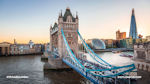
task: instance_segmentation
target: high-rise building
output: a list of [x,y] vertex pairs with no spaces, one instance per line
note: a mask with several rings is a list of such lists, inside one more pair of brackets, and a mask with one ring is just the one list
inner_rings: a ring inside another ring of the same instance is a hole
[[120,30],[119,30],[117,31],[116,32],[116,40],[119,40],[127,38],[126,37],[126,32],[120,32]]
[[132,9],[131,21],[130,28],[129,37],[133,39],[137,39],[138,38],[137,34],[138,36],[137,31],[137,29],[135,17],[134,9]]

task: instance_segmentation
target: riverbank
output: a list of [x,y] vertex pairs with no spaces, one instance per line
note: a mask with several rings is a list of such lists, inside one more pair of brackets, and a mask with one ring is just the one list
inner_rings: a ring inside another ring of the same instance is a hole
[[132,51],[130,52],[135,51],[133,49],[125,48],[110,48],[106,49],[96,50],[93,51],[98,52],[107,52],[118,51],[125,52]]
[[15,56],[22,56],[35,55],[43,55],[43,52],[39,52],[41,53],[35,53],[23,54],[15,54],[11,55],[13,54],[7,55],[0,55],[0,57],[4,57]]
[[[92,49],[93,51],[97,53],[102,52],[110,52],[115,51],[128,52],[133,52],[134,50],[130,48],[108,48],[106,49]],[[86,52],[86,50],[78,50],[82,52]]]
[[137,84],[150,84],[150,77],[149,79],[150,75],[150,72],[146,71],[145,71],[138,69],[137,75],[142,77],[137,80]]

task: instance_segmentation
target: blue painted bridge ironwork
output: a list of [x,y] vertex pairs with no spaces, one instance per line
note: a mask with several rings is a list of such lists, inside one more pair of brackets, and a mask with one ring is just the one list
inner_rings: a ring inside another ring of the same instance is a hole
[[[92,58],[97,62],[95,63],[89,62],[88,60],[80,59],[82,58],[77,58],[73,52],[70,48],[67,41],[63,31],[63,27],[61,30],[61,31],[65,46],[65,47],[67,51],[67,56],[66,56],[62,59],[64,63],[65,63],[76,71],[89,80],[95,84],[103,84],[104,80],[105,81],[108,83],[112,83],[116,77],[117,76],[121,75],[125,75],[125,73],[133,71],[135,69],[135,65],[134,64],[130,64],[125,66],[114,66],[108,63],[100,57],[95,53],[94,52],[86,43],[83,39],[78,30],[77,31],[78,34],[81,40],[81,41],[89,55]],[[107,79],[107,80],[104,79],[108,78]]]

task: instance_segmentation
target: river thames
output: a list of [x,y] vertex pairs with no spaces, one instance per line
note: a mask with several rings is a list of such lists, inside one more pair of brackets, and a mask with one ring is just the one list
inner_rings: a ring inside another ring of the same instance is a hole
[[[0,84],[86,84],[90,82],[88,81],[76,72],[74,71],[47,71],[43,70],[44,62],[41,61],[41,55],[29,55],[25,56],[14,56],[4,57],[0,57]],[[114,65],[117,65],[118,62],[119,60],[120,66],[121,65],[125,65],[123,64],[132,62],[129,58],[121,57],[121,58],[117,55],[119,54],[114,54],[110,52],[105,52],[107,53],[99,53],[100,56],[108,62],[109,62]],[[24,78],[20,79],[16,78],[5,78],[8,76],[28,76],[28,78]],[[121,64],[121,60],[123,63]],[[116,61],[114,60],[118,60],[118,61]],[[131,54],[133,54],[132,52]],[[88,59],[90,59],[89,57]]]
[[[44,62],[41,61],[41,56],[39,55],[31,55],[27,56],[14,56],[4,57],[0,57],[0,84],[84,84],[86,83],[86,79],[85,79],[76,72],[74,71],[58,71],[60,72],[52,71],[45,71],[43,70]],[[30,78],[24,78],[20,79],[14,78],[5,78],[8,76],[27,76]]]

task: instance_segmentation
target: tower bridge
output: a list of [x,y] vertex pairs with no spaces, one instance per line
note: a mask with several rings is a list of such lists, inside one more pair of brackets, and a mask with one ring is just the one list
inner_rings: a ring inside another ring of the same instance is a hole
[[[55,23],[53,27],[51,25],[50,30],[50,43],[51,43],[50,47],[51,53],[49,57],[48,58],[48,62],[51,66],[51,68],[56,69],[68,68],[72,68],[73,69],[86,78],[95,84],[102,84],[106,82],[109,83],[114,83],[118,82],[119,83],[123,81],[115,80],[116,76],[123,75],[129,75],[135,68],[134,64],[130,64],[125,66],[114,66],[108,63],[96,54],[87,44],[83,39],[78,29],[79,27],[78,20],[78,16],[76,13],[76,17],[73,16],[69,8],[67,8],[63,16],[61,11],[58,18],[58,23]],[[79,55],[78,50],[78,37],[79,37],[86,51],[92,59],[94,59],[96,63],[93,63],[89,61],[82,56],[84,56],[83,54]],[[126,80],[122,80],[125,82],[126,82]]]

